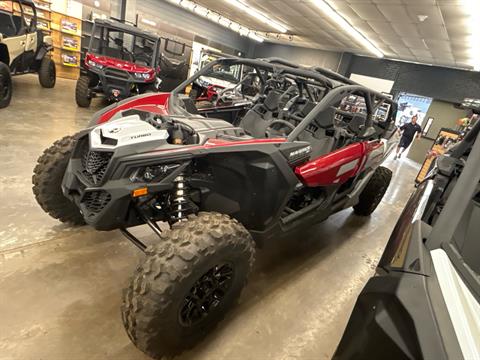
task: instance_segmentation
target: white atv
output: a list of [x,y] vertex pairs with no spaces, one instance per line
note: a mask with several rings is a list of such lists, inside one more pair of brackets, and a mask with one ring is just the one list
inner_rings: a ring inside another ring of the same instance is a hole
[[41,86],[47,88],[53,88],[56,81],[56,73],[55,64],[48,53],[53,49],[52,42],[52,38],[43,34],[41,30],[37,30],[37,15],[35,5],[32,0],[16,0],[10,1],[0,0],[1,4],[0,9],[8,9],[6,10],[0,10],[0,108],[8,107],[12,94],[12,75],[17,75],[29,73],[38,73]]

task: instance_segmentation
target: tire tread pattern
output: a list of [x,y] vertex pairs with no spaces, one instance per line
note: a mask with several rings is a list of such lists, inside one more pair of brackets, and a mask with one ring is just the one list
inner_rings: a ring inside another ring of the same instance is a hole
[[32,190],[38,203],[44,211],[54,218],[66,223],[74,225],[83,225],[85,222],[77,206],[64,196],[61,189],[61,184],[64,173],[76,141],[73,136],[66,136],[61,139],[54,142],[54,144],[45,150],[38,160],[33,172],[32,180],[33,186]]
[[380,166],[375,171],[368,183],[360,195],[359,203],[354,206],[354,212],[358,215],[364,216],[368,216],[372,214],[378,206],[387,190],[391,180],[392,176],[392,172],[390,169]]
[[[122,307],[122,319],[129,337],[136,346],[147,354],[155,358],[175,356],[180,352],[193,346],[195,342],[187,339],[180,344],[180,349],[173,346],[167,346],[160,349],[156,340],[169,330],[168,322],[160,319],[172,309],[172,296],[180,285],[191,276],[199,276],[195,272],[198,264],[202,258],[213,256],[221,248],[227,247],[232,251],[247,258],[249,272],[253,266],[255,249],[250,233],[236,220],[226,215],[212,212],[201,212],[197,215],[190,215],[188,221],[178,222],[162,234],[164,242],[153,247],[148,247],[146,260],[138,267],[133,276],[129,287],[125,289]],[[222,313],[217,322],[224,318]],[[246,282],[246,277],[242,287]]]
[[88,76],[82,75],[81,75],[77,81],[75,91],[75,98],[76,102],[79,107],[87,108],[89,107],[91,103],[91,99],[88,95],[90,82],[90,78]]
[[[56,80],[56,75],[55,64],[51,57],[49,56],[44,56],[42,60],[38,71],[39,81],[42,87],[47,88],[52,88],[55,86]],[[53,65],[53,79],[50,72],[52,67]]]

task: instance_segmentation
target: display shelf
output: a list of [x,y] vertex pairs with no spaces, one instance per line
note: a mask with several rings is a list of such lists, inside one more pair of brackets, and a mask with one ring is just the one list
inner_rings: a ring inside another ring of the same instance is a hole
[[78,18],[54,11],[52,11],[51,31],[54,48],[54,54],[53,58],[57,66],[57,73],[59,77],[73,79],[77,79],[79,75],[79,71],[81,60],[81,39],[82,20]]
[[72,48],[59,46],[55,46],[53,47],[59,50],[62,50],[75,53],[81,53],[81,50],[79,49]]

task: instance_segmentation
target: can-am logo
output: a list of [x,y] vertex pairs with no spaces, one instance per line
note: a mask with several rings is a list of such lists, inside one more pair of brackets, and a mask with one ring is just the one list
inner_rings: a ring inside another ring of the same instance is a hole
[[117,133],[121,131],[121,128],[117,127],[113,128],[112,128],[108,130],[108,133],[113,134]]
[[129,138],[132,140],[144,137],[147,137],[153,135],[150,133],[143,133],[145,134],[140,134],[132,136]]
[[289,155],[290,158],[300,156],[311,152],[311,147],[309,146],[302,148],[292,152]]

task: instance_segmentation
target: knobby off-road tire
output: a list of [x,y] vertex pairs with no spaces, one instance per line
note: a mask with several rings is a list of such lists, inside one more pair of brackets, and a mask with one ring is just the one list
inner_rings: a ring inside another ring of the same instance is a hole
[[80,77],[77,81],[76,85],[75,96],[76,102],[79,107],[87,108],[89,107],[91,103],[91,99],[89,87],[90,83],[90,78],[87,76],[80,76]]
[[0,61],[0,108],[5,108],[10,104],[11,100],[13,87],[12,83],[11,74],[8,66],[4,63]]
[[56,83],[56,69],[54,61],[52,60],[50,56],[44,56],[41,62],[38,73],[40,83],[42,87],[47,88],[53,88]]
[[[163,243],[147,249],[147,255],[134,274],[130,285],[124,292],[122,311],[122,319],[129,337],[138,348],[147,354],[158,359],[163,357],[170,358],[193,346],[211,331],[237,301],[254,261],[254,244],[248,231],[238,222],[223,214],[202,212],[197,215],[190,216],[188,221],[175,223],[170,230],[163,233]],[[211,303],[205,300],[195,302],[215,287],[215,282],[208,279],[217,279],[217,284],[223,284],[223,288],[212,293],[217,298]],[[205,316],[197,317],[202,306],[209,310]],[[226,274],[232,275],[228,281]]]
[[387,168],[380,166],[375,171],[371,178],[364,189],[360,195],[359,199],[359,203],[354,206],[354,212],[358,215],[364,216],[368,216],[372,214],[375,210],[379,204],[387,190],[391,180],[392,176],[392,171]]
[[66,168],[76,141],[73,136],[67,136],[55,142],[51,147],[47,148],[39,158],[36,165],[32,179],[33,187],[33,192],[38,203],[44,211],[54,218],[66,223],[73,225],[83,225],[85,222],[77,206],[64,196],[62,192],[61,185]]

